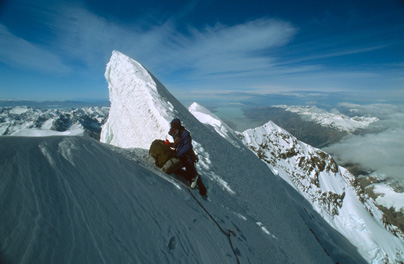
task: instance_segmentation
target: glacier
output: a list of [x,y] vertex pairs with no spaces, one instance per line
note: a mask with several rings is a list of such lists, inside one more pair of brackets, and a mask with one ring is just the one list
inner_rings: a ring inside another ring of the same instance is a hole
[[[0,145],[3,150],[0,154],[0,242],[0,263],[237,263],[237,259],[244,263],[367,263],[356,247],[329,225],[296,190],[292,188],[277,176],[227,128],[216,121],[216,127],[222,134],[213,128],[202,123],[190,112],[150,73],[139,63],[118,51],[114,51],[108,64],[105,75],[110,93],[111,106],[108,117],[102,128],[100,141],[85,135],[28,137],[10,136],[0,137]],[[200,159],[196,167],[208,188],[208,200],[203,200],[194,190],[195,199],[177,179],[161,172],[147,153],[153,139],[166,139],[170,120],[174,117],[180,118],[193,137],[194,148]],[[204,208],[208,211],[219,225],[235,234],[230,238],[235,250],[233,252],[227,236],[222,233],[218,226],[207,214]]]

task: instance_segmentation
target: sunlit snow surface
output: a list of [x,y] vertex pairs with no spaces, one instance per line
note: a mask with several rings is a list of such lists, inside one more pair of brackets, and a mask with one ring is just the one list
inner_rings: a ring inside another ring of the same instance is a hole
[[200,122],[209,126],[213,127],[216,132],[235,146],[238,147],[240,146],[240,142],[233,130],[219,118],[212,113],[204,107],[195,102],[188,108],[188,109]]
[[[138,148],[149,149],[151,143],[156,139],[167,139],[174,140],[168,134],[171,120],[175,117],[180,118],[185,128],[191,122],[196,122],[193,117],[166,89],[159,81],[155,78],[140,64],[136,61],[117,51],[114,51],[106,69],[105,77],[108,83],[111,105],[111,107],[108,118],[102,129],[100,141],[106,143],[123,148]],[[209,155],[204,149],[203,145],[194,138],[193,143],[195,151],[199,158],[198,168],[205,169],[207,177],[217,182],[225,190],[233,194],[234,192],[231,187],[222,177],[211,170],[211,161]],[[194,131],[191,131],[191,135],[194,135]]]
[[387,208],[393,208],[397,211],[402,211],[404,214],[404,194],[396,192],[392,187],[384,184],[379,184],[372,186],[374,187],[373,192],[377,194],[381,194],[378,196],[376,201],[380,204]]
[[[142,150],[119,150],[98,142],[86,136],[74,137],[0,137],[0,144],[3,150],[0,154],[1,165],[0,170],[0,207],[2,211],[0,218],[1,225],[0,232],[0,263],[235,263],[235,258],[228,243],[227,237],[222,234],[180,184],[157,170],[148,157],[148,153]],[[255,256],[249,252],[249,244],[245,239],[256,239],[266,244],[266,235],[259,230],[251,220],[247,221],[233,216],[233,212],[215,203],[207,207],[223,225],[234,230],[241,226],[246,235],[234,239],[234,243],[243,255],[242,259],[248,263],[260,263],[265,256]]]
[[162,139],[166,137],[169,130],[169,123],[176,115],[173,105],[159,93],[157,83],[144,67],[134,60],[116,51],[114,51],[106,69],[105,76],[108,83],[111,106],[107,122],[104,124],[101,135],[101,142],[107,143],[124,148],[135,147],[148,149],[152,141],[158,138]]

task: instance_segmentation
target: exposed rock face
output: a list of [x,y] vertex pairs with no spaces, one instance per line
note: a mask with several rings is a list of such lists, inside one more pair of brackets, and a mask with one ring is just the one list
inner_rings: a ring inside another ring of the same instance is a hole
[[[392,251],[387,240],[384,246],[380,241],[380,236],[376,235],[372,238],[365,233],[372,229],[374,234],[388,231],[393,239],[401,238],[399,245],[403,243],[403,234],[387,217],[378,207],[374,201],[365,191],[353,174],[344,168],[337,165],[332,156],[321,150],[301,142],[285,130],[270,121],[261,127],[250,129],[238,134],[239,138],[262,160],[277,174],[303,195],[324,218],[328,222],[347,237],[354,237],[358,244],[362,244],[366,241],[373,241],[368,249],[366,254],[373,259],[370,263],[391,263],[391,259],[397,257],[393,262],[401,263],[402,253],[398,248]],[[380,226],[384,228],[382,232]]]
[[284,130],[277,126],[272,122],[267,122],[262,128],[250,129],[238,134],[243,142],[249,146],[257,155],[260,158],[272,166],[281,168],[287,172],[295,186],[310,198],[311,202],[316,203],[333,216],[338,214],[343,202],[345,195],[344,188],[328,189],[321,186],[321,177],[332,177],[336,178],[339,171],[338,166],[330,155],[318,149],[309,146],[301,142]]

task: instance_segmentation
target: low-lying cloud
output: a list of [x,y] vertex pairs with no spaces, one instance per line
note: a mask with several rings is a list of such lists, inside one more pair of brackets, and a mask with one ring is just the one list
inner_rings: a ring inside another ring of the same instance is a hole
[[362,135],[350,135],[345,137],[338,143],[323,149],[327,152],[332,154],[340,164],[349,163],[357,163],[364,169],[369,169],[373,171],[373,175],[382,178],[396,179],[404,183],[404,106],[399,106],[378,104],[365,106],[349,104],[343,104],[339,106],[345,109],[349,108],[353,113],[366,114],[377,117],[381,120],[375,123],[372,128],[379,132],[372,132]]

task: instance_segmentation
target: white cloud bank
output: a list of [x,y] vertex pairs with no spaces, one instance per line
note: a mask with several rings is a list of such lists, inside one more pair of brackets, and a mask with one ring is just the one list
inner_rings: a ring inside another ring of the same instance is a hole
[[404,184],[404,107],[384,104],[364,105],[342,104],[341,107],[349,108],[353,112],[360,114],[368,114],[373,116],[377,116],[381,120],[374,124],[374,128],[378,130],[379,132],[362,135],[350,135],[344,138],[338,143],[330,146],[324,149],[327,153],[332,153],[339,163],[358,163],[365,169],[370,169],[374,171],[373,175],[382,178],[389,178],[398,180]]

